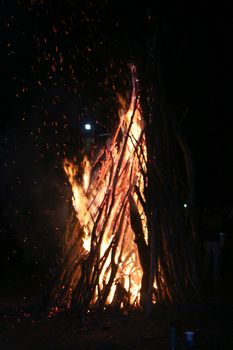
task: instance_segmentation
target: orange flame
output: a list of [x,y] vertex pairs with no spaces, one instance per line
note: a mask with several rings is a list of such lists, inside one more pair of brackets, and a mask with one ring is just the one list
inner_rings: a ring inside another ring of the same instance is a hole
[[[144,124],[136,90],[137,81],[134,81],[130,105],[127,111],[121,110],[119,114],[120,118],[119,126],[112,137],[108,141],[104,150],[100,152],[97,163],[91,164],[86,155],[83,160],[82,165],[79,169],[68,160],[64,159],[64,168],[72,188],[73,195],[72,199],[77,218],[82,228],[83,246],[88,254],[91,250],[91,236],[98,217],[98,223],[95,230],[97,238],[102,234],[99,260],[104,257],[109,247],[117,243],[116,252],[113,260],[109,253],[100,272],[98,288],[96,288],[95,295],[92,301],[94,303],[110,278],[112,265],[117,266],[117,272],[106,302],[111,304],[115,295],[118,281],[127,292],[130,305],[139,304],[142,274],[142,270],[139,259],[138,252],[135,242],[135,236],[130,224],[129,204],[127,200],[128,196],[132,195],[137,206],[143,225],[144,234],[147,242],[147,226],[146,217],[143,208],[135,191],[136,185],[143,197],[145,182],[143,175],[146,171],[146,165],[147,153],[144,132],[143,134]],[[99,218],[100,209],[104,210],[104,214]]]

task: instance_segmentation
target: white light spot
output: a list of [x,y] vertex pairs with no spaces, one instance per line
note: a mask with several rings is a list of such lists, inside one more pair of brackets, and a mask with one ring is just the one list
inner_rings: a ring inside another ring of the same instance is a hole
[[85,130],[91,130],[91,124],[87,123],[84,125]]

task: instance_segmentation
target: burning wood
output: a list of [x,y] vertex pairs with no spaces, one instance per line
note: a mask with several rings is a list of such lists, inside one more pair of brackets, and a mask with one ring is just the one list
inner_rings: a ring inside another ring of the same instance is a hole
[[[174,144],[182,150],[187,170],[187,179],[189,175],[190,160],[183,144],[171,128],[163,115],[159,114],[151,118],[152,90],[144,94],[145,89],[140,90],[143,105],[144,119],[141,113],[138,83],[134,66],[131,66],[132,80],[132,94],[128,109],[119,111],[119,123],[114,133],[93,162],[85,156],[79,168],[66,159],[63,166],[73,190],[73,205],[76,215],[68,229],[65,239],[66,253],[58,278],[50,296],[50,308],[52,313],[62,309],[76,308],[85,314],[90,307],[95,306],[103,308],[108,304],[114,304],[126,310],[130,307],[146,307],[147,315],[151,314],[152,302],[185,303],[195,300],[201,302],[201,289],[198,285],[199,278],[196,261],[195,245],[197,241],[191,212],[189,215],[190,229],[182,212],[180,203],[182,189],[178,185],[181,181],[174,161],[177,147],[174,151]],[[158,135],[154,139],[154,129]]]
[[144,130],[144,121],[140,111],[137,82],[135,68],[131,66],[132,76],[132,93],[130,105],[127,111],[123,110],[119,112],[119,124],[115,132],[101,151],[93,164],[85,157],[79,169],[67,160],[64,161],[64,169],[69,179],[73,193],[73,205],[76,212],[76,225],[66,238],[67,252],[58,280],[52,292],[53,308],[69,308],[73,306],[86,310],[92,305],[104,306],[106,304],[117,303],[121,299],[120,304],[126,306],[140,306],[140,294],[143,278],[143,269],[146,261],[143,257],[147,252],[147,222],[144,207],[144,189],[146,185],[146,166],[147,154]]

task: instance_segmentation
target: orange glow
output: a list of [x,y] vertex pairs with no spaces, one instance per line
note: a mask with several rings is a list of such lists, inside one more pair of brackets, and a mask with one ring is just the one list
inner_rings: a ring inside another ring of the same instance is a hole
[[132,305],[139,305],[142,274],[142,270],[139,259],[137,247],[135,243],[135,235],[131,227],[130,220],[129,195],[133,196],[141,218],[146,243],[148,239],[146,216],[135,190],[137,186],[143,199],[143,194],[145,183],[143,176],[146,170],[147,153],[144,132],[144,122],[141,113],[137,93],[137,82],[135,76],[134,67],[131,66],[133,75],[133,88],[131,100],[128,110],[119,110],[119,124],[115,132],[107,142],[105,148],[99,152],[96,162],[91,163],[86,155],[79,169],[65,158],[64,163],[64,169],[68,177],[73,193],[72,201],[81,230],[83,247],[87,255],[91,253],[92,249],[96,249],[92,244],[92,238],[95,234],[96,241],[100,243],[99,262],[103,261],[98,283],[92,301],[93,305],[97,300],[108,283],[114,266],[118,267],[109,293],[106,300],[107,305],[113,302],[118,282],[125,289],[128,295],[128,302]]

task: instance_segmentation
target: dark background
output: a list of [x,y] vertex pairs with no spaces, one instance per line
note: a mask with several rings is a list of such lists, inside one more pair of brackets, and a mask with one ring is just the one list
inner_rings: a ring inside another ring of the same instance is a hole
[[[63,173],[62,164],[64,157],[82,157],[85,140],[83,133],[83,122],[92,121],[97,136],[114,128],[115,88],[117,84],[115,61],[123,65],[121,58],[129,54],[129,47],[140,50],[142,42],[159,29],[158,44],[166,102],[178,115],[188,111],[182,125],[183,132],[192,152],[196,173],[197,204],[199,208],[217,206],[219,211],[224,212],[232,207],[232,117],[232,57],[231,44],[232,20],[227,14],[230,9],[225,8],[209,10],[204,1],[196,14],[184,7],[173,7],[168,14],[161,16],[159,6],[152,5],[148,0],[135,6],[127,2],[55,1],[1,1],[1,104],[0,161],[1,173],[0,203],[1,209],[1,267],[4,272],[17,265],[36,273],[51,271],[60,259],[62,240],[70,207],[70,188]],[[97,147],[101,141],[97,138]]]

